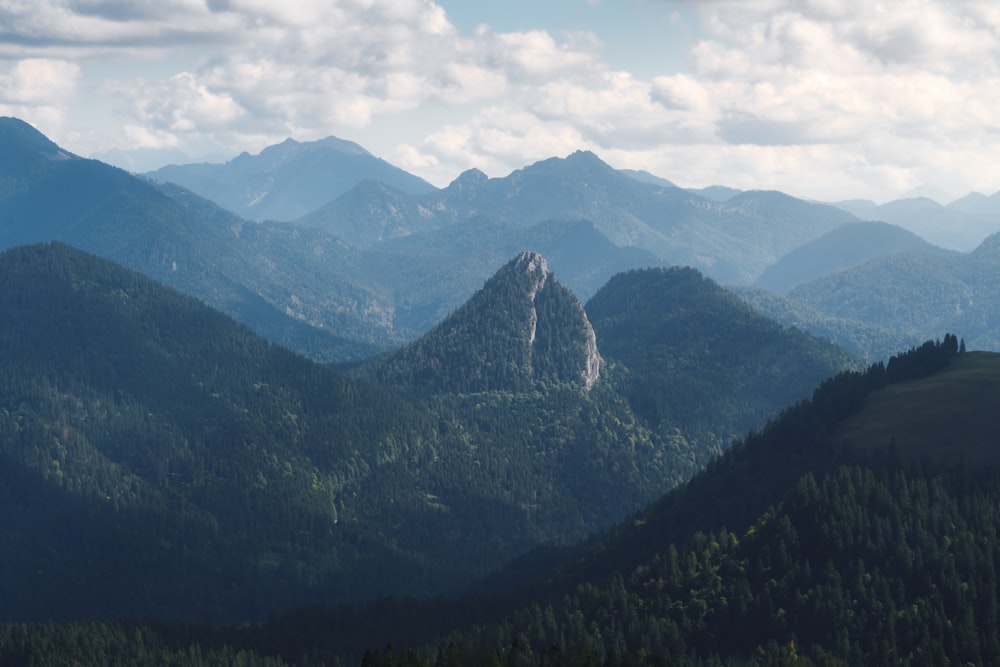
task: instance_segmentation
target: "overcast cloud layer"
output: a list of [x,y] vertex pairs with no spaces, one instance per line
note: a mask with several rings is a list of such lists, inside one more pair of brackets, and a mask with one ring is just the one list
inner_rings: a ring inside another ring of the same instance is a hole
[[[292,137],[305,141],[335,135],[360,143],[376,154],[441,186],[472,166],[498,177],[539,159],[589,148],[616,167],[642,168],[686,186],[721,184],[742,188],[770,188],[826,200],[860,197],[888,200],[920,185],[934,185],[958,197],[973,189],[990,195],[1000,187],[994,156],[1000,153],[1000,6],[991,1],[937,0],[783,0],[645,1],[645,10],[662,14],[662,47],[685,43],[684,66],[654,51],[633,68],[623,67],[601,26],[553,25],[552,18],[519,17],[522,31],[457,26],[441,3],[419,0],[0,0],[0,114],[22,117],[68,149],[89,156],[117,146],[122,160],[140,160],[136,149],[175,151],[172,161],[221,160]],[[147,170],[161,164],[135,161],[133,167]]]

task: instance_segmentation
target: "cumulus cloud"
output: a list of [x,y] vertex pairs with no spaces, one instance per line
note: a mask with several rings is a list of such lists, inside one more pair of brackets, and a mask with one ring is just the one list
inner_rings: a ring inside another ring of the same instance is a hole
[[31,58],[12,63],[5,71],[0,62],[0,115],[32,118],[39,127],[46,131],[58,131],[64,123],[81,77],[80,67],[74,63],[60,60]]

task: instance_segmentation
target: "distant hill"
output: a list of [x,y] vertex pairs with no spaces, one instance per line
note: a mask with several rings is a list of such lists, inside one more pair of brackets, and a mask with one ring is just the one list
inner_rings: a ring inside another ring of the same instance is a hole
[[696,189],[692,188],[690,191],[702,197],[711,201],[725,202],[742,193],[744,191],[724,186],[715,185]]
[[921,338],[919,334],[892,329],[847,318],[840,318],[826,314],[803,300],[786,295],[781,295],[761,289],[732,287],[732,291],[751,306],[754,310],[786,327],[792,327],[827,340],[871,362],[887,360],[899,351],[919,344]]
[[176,183],[247,219],[288,221],[293,220],[333,200],[359,183],[369,179],[412,194],[423,194],[435,190],[434,186],[373,155],[355,143],[331,137],[319,141],[301,142],[289,139],[280,144],[267,147],[257,155],[243,153],[225,164],[210,164],[170,165],[146,174],[150,179]]
[[791,297],[806,303],[830,317],[855,321],[914,337],[925,338],[934,331],[944,328],[961,331],[971,349],[995,350],[1000,342],[997,333],[1000,311],[996,276],[1000,267],[999,234],[986,239],[973,253],[948,256],[913,254],[897,254],[873,259],[852,268],[800,285],[790,292]]
[[894,253],[932,254],[945,255],[949,252],[925,241],[915,234],[895,225],[878,222],[856,222],[842,225],[819,238],[793,250],[766,269],[755,281],[754,286],[783,294],[788,292],[795,286],[859,264],[871,258]]
[[974,194],[945,206],[926,198],[917,198],[897,200],[880,205],[863,201],[841,202],[838,206],[864,220],[881,221],[897,225],[917,234],[931,243],[944,248],[967,252],[979,245],[986,237],[1000,230],[1000,192],[992,197],[978,196]]

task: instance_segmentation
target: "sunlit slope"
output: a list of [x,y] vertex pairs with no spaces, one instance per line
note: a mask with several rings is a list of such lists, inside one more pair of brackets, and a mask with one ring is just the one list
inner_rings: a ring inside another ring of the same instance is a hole
[[895,442],[897,452],[952,462],[966,460],[971,463],[1000,463],[1000,354],[987,352],[969,352],[955,357],[944,371],[922,379],[894,384],[872,394],[861,412],[844,422],[834,433],[836,442],[867,449],[886,447]]

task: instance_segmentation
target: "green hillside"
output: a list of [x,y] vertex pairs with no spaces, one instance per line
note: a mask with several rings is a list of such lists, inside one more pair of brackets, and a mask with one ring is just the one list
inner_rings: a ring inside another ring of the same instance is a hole
[[203,664],[201,656],[259,664],[464,665],[882,665],[996,664],[1000,657],[1000,581],[995,564],[1000,561],[1000,466],[896,455],[889,445],[862,449],[837,442],[838,428],[855,420],[874,419],[884,395],[927,391],[954,405],[949,393],[986,378],[991,387],[998,368],[996,355],[962,354],[957,338],[950,335],[860,372],[842,374],[713,462],[704,472],[587,546],[544,583],[492,597],[441,598],[427,601],[382,599],[363,606],[300,610],[242,630],[211,629],[203,626],[0,626],[0,656],[21,656],[47,648],[50,654],[85,661],[106,661],[108,656],[171,655],[181,664]]
[[1000,463],[1000,445],[995,434],[1000,433],[1000,413],[996,409],[996,400],[1000,393],[1000,355],[986,352],[970,352],[960,356],[944,371],[931,377],[892,385],[872,395],[862,411],[838,427],[834,434],[835,443],[871,450],[883,449],[891,443],[899,454],[925,460],[940,460],[944,463],[964,462],[973,465],[995,465]]
[[365,600],[380,594],[431,594],[461,586],[538,546],[568,545],[607,528],[693,474],[708,454],[679,430],[638,417],[625,395],[627,368],[602,362],[584,308],[547,270],[543,257],[526,252],[496,274],[468,304],[415,344],[349,376],[277,348],[203,304],[128,270],[61,244],[15,248],[0,255],[0,365],[0,508],[1,593],[5,619],[103,619],[117,617],[246,621],[297,605]]
[[689,439],[698,443],[699,466],[788,405],[808,396],[821,381],[843,370],[862,366],[860,361],[830,343],[779,324],[758,314],[739,299],[693,269],[678,267],[629,271],[615,276],[586,304],[587,314],[593,324],[602,354],[628,368],[623,387],[633,409],[664,435],[677,428]]

